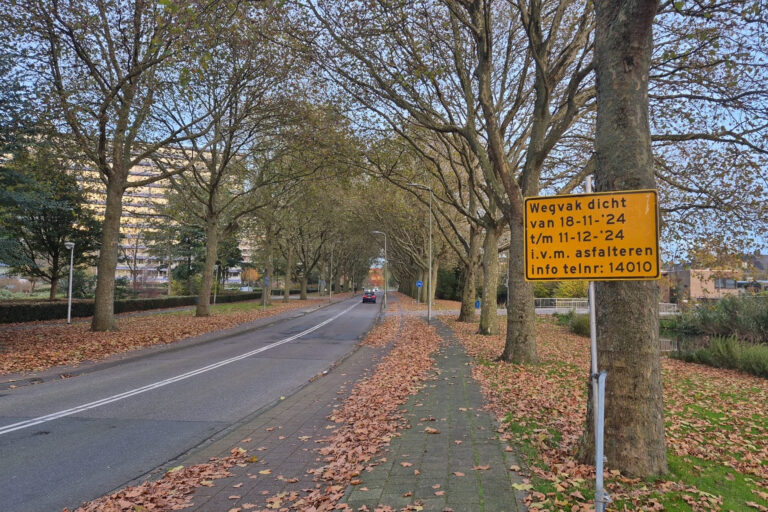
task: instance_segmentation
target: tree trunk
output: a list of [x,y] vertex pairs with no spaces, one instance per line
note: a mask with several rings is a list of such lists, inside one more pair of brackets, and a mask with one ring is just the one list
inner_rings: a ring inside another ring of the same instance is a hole
[[167,277],[168,283],[168,297],[172,296],[172,273],[171,275],[172,256],[170,247],[169,246],[168,255]]
[[498,266],[498,238],[496,228],[491,226],[486,229],[484,241],[483,268],[483,288],[480,321],[478,333],[486,335],[497,335],[499,331],[497,310]]
[[341,285],[342,267],[340,263],[335,266],[333,274],[333,291],[337,293],[341,293],[342,289],[341,290]]
[[268,232],[267,240],[265,241],[266,257],[266,277],[269,283],[264,288],[264,293],[266,293],[266,303],[271,305],[271,298],[274,281],[274,271],[273,248],[273,237]]
[[505,207],[505,215],[510,226],[510,294],[507,306],[507,333],[504,351],[501,356],[502,360],[520,363],[536,362],[535,319],[532,286],[524,280],[523,209],[523,194],[508,161],[504,143],[504,134],[498,120],[492,90],[492,69],[493,55],[491,42],[487,37],[491,30],[486,30],[489,13],[480,2],[473,2],[470,10],[474,24],[482,29],[476,32],[477,43],[478,67],[476,72],[479,88],[479,100],[486,126],[488,157],[492,167],[491,174],[484,170],[488,182],[493,185],[498,181],[502,183],[508,202]]
[[434,303],[436,291],[437,278],[439,271],[439,260],[440,259],[436,258],[432,263],[432,273],[430,281],[431,289],[429,290],[428,299],[432,305],[434,311]]
[[102,229],[102,240],[97,267],[97,279],[94,303],[94,313],[91,325],[91,331],[100,331],[117,330],[114,317],[114,305],[115,275],[118,258],[120,227],[120,223],[122,212],[122,196],[124,191],[122,183],[114,179],[108,182],[104,218]]
[[203,317],[210,316],[210,304],[214,275],[214,267],[216,263],[217,256],[218,236],[218,225],[216,217],[207,219],[206,228],[206,253],[201,283],[196,310],[196,317]]
[[[60,279],[58,277],[52,277],[50,283],[51,285],[49,297],[49,300],[55,300],[56,296],[58,280]],[[58,275],[58,269],[53,269],[52,274],[54,276]]]
[[[658,328],[658,283],[651,281],[597,282],[596,293],[598,368],[607,371],[605,418],[605,454],[608,466],[642,478],[667,472]],[[648,77],[652,43],[652,25],[658,5],[656,1],[597,0],[596,4],[595,57],[597,79],[596,184],[599,191],[655,188],[648,116]],[[588,429],[584,441],[589,444],[593,436],[592,423],[588,421]]]
[[285,277],[284,287],[283,302],[288,303],[290,299],[291,278],[290,280],[293,265],[293,254],[291,249],[289,248],[287,252],[287,257]]
[[476,318],[475,304],[476,296],[476,281],[477,261],[479,254],[479,242],[480,232],[474,224],[470,226],[469,243],[469,252],[467,256],[467,263],[465,263],[464,276],[462,288],[461,307],[458,319],[459,322],[474,322]]
[[509,264],[509,285],[507,307],[507,331],[504,350],[501,356],[502,361],[517,363],[534,363],[538,361],[535,333],[535,313],[533,295],[533,284],[524,280],[524,247],[523,243],[524,229],[522,216],[509,218],[510,234],[510,246],[508,258]]
[[303,275],[300,278],[300,300],[307,300],[308,277],[309,276]]

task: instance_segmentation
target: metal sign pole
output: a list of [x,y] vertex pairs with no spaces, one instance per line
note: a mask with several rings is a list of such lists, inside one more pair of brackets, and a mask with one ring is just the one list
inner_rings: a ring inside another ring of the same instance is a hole
[[[605,386],[606,372],[599,373],[598,362],[596,327],[595,292],[595,281],[590,281],[588,287],[591,363],[591,374],[593,413],[595,440],[595,457],[596,479],[595,494],[596,512],[604,512],[609,498],[608,494],[604,492],[603,476],[604,457],[603,453],[604,443],[604,418]],[[592,193],[592,176],[587,176],[586,193]]]

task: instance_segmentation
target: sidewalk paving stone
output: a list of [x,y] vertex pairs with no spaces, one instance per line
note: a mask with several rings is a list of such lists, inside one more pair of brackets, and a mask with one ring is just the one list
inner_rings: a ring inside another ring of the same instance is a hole
[[[471,376],[471,361],[447,326],[437,321],[437,331],[446,342],[436,356],[435,379],[428,382],[422,391],[412,397],[404,407],[410,428],[404,430],[401,436],[393,439],[385,456],[386,461],[367,470],[361,477],[362,484],[349,487],[343,501],[356,511],[363,506],[371,510],[381,505],[397,508],[421,506],[423,511],[488,512],[514,512],[524,510],[521,493],[511,485],[522,481],[508,468],[516,463],[512,453],[505,452],[505,443],[499,439],[496,422],[490,413],[482,409],[484,401],[480,388]],[[430,433],[429,429],[437,429],[440,433]],[[473,469],[487,465],[488,469]]]

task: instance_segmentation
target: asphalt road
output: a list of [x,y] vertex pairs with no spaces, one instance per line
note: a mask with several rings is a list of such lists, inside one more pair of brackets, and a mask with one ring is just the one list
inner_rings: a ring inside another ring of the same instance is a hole
[[296,318],[290,319],[256,330],[176,350],[151,354],[143,358],[69,379],[28,386],[0,393],[0,509],[4,512],[45,512],[71,508],[123,486],[166,464],[259,410],[290,394],[354,349],[360,336],[371,328],[380,304],[361,304],[356,297]]

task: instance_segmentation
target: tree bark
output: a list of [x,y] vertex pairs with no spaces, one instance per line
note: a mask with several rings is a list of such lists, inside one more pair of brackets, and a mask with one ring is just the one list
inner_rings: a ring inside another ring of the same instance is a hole
[[435,298],[436,290],[437,277],[439,272],[439,258],[435,257],[434,261],[432,263],[432,273],[430,281],[431,288],[429,291],[428,298],[434,310],[434,302]]
[[200,289],[196,311],[196,317],[203,317],[210,316],[210,307],[211,297],[214,275],[214,268],[217,259],[218,237],[218,227],[217,218],[207,218],[205,233],[206,231],[206,253]]
[[499,333],[499,325],[497,311],[497,299],[498,277],[499,266],[498,263],[498,238],[497,227],[491,222],[486,229],[483,247],[484,247],[483,262],[484,271],[483,274],[483,288],[480,321],[478,332],[484,335],[495,335]]
[[510,296],[507,306],[507,334],[504,351],[501,356],[502,360],[523,363],[529,363],[537,361],[532,287],[524,280],[523,211],[523,193],[510,167],[504,144],[504,134],[498,120],[492,92],[492,63],[493,59],[492,42],[489,38],[490,30],[490,10],[484,8],[484,4],[478,0],[470,4],[469,10],[473,23],[477,28],[476,34],[478,65],[476,72],[479,88],[479,101],[485,122],[488,145],[488,158],[492,167],[492,172],[484,171],[488,183],[496,190],[500,181],[509,202],[504,207],[504,213],[510,228]]
[[290,245],[287,252],[286,265],[285,280],[284,285],[283,302],[288,303],[290,299],[291,278],[290,280],[293,265],[293,254]]
[[172,271],[171,265],[173,260],[171,250],[169,244],[168,255],[167,277],[168,283],[168,295],[169,297],[173,295],[172,288],[172,275],[171,271]]
[[[637,477],[647,477],[667,472],[658,328],[658,284],[653,281],[597,282],[596,293],[598,369],[607,371],[605,419],[605,454],[608,466]],[[596,187],[599,191],[655,188],[648,113],[648,75],[652,44],[652,25],[659,3],[654,0],[596,0],[595,56],[597,83],[596,168]],[[588,444],[593,437],[592,423],[588,421],[588,429],[584,441]]]
[[264,287],[264,291],[266,294],[266,303],[271,305],[271,298],[274,281],[274,271],[273,248],[273,237],[271,233],[268,233],[265,241],[266,255],[266,277],[268,280],[268,284]]
[[[53,277],[52,276],[50,283],[51,285],[49,297],[49,300],[55,300],[56,296],[58,280],[58,277]],[[54,269],[52,273],[52,275],[56,276],[58,273],[58,269]]]
[[107,187],[105,211],[102,229],[102,242],[97,267],[97,279],[94,303],[94,314],[91,325],[91,331],[100,331],[117,330],[114,317],[114,301],[115,277],[119,247],[120,221],[122,213],[122,196],[125,188],[120,181],[115,178],[108,182]]
[[522,243],[524,234],[523,217],[513,217],[509,222],[510,227],[509,272],[509,295],[507,306],[507,332],[504,350],[501,356],[502,361],[517,363],[534,363],[538,361],[535,333],[535,313],[533,295],[533,285],[524,279],[524,247]]
[[480,234],[478,229],[473,223],[470,227],[469,242],[469,251],[467,255],[467,262],[465,263],[464,276],[462,288],[461,307],[458,319],[459,322],[474,322],[476,318],[475,306],[476,290],[476,281],[477,261],[479,254],[479,238]]
[[308,277],[309,276],[303,275],[300,278],[300,300],[307,300]]

